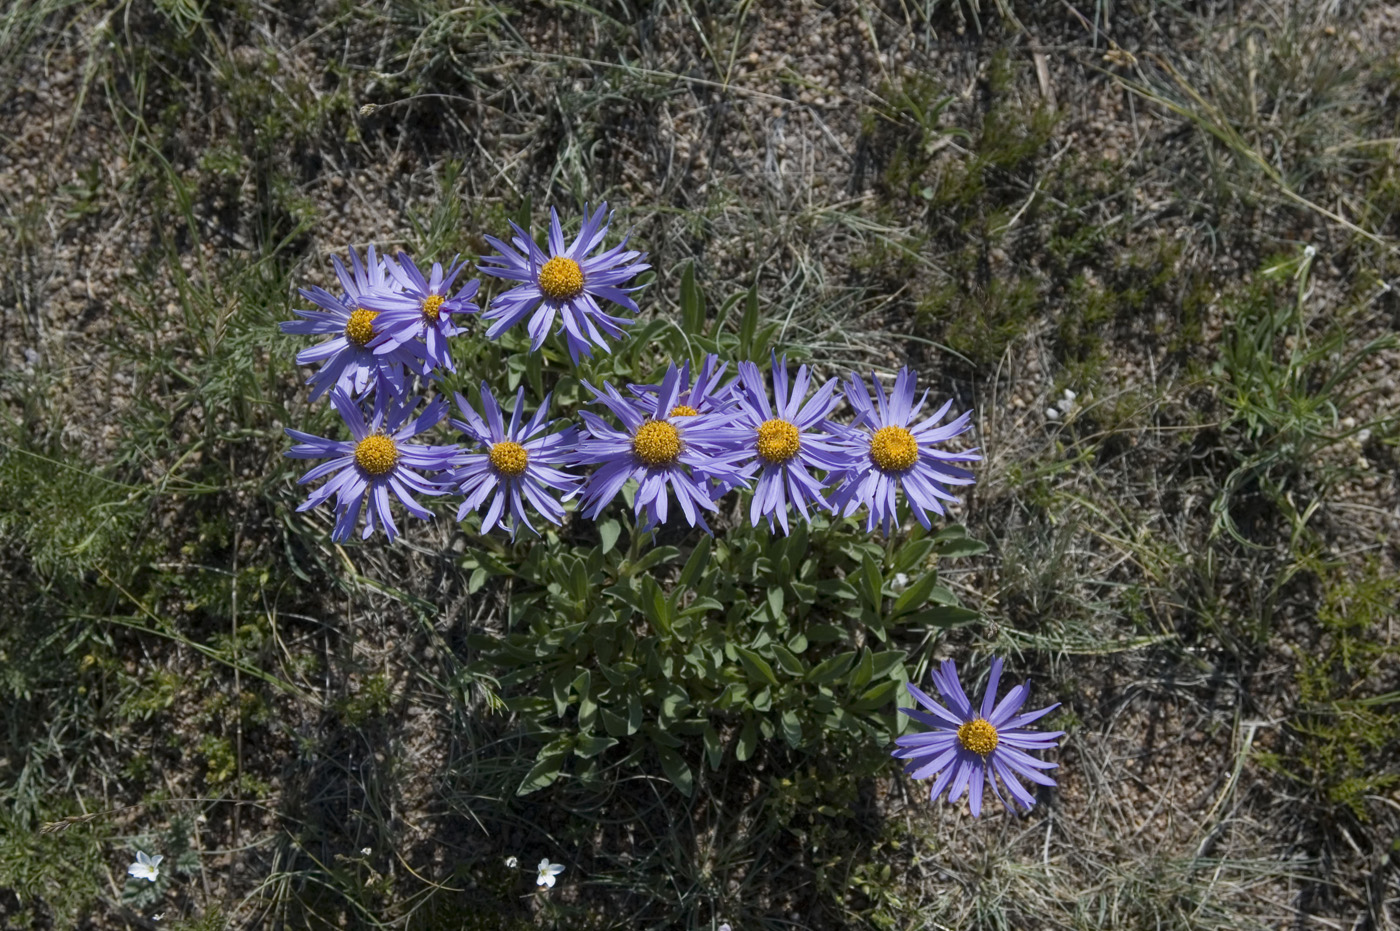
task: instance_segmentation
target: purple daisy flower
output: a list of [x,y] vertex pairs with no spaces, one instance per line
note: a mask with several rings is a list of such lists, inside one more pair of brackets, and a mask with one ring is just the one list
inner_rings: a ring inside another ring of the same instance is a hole
[[638,289],[622,286],[650,266],[642,262],[646,254],[626,249],[626,241],[593,257],[587,255],[602,243],[608,228],[604,218],[608,207],[605,202],[584,223],[573,244],[566,246],[558,214],[552,207],[547,253],[518,225],[510,223],[515,235],[509,245],[487,235],[486,239],[500,254],[479,259],[481,273],[522,283],[495,298],[485,316],[494,321],[486,334],[492,340],[533,312],[528,326],[532,351],[539,350],[552,327],[556,314],[560,315],[569,353],[576,364],[582,356],[591,358],[592,345],[610,352],[605,338],[620,338],[630,320],[605,313],[599,303],[601,297],[637,314],[640,310],[629,294]]
[[429,277],[425,277],[408,255],[400,251],[397,263],[388,263],[389,274],[403,290],[396,292],[383,292],[367,296],[361,300],[362,306],[381,312],[374,322],[378,335],[372,345],[376,353],[382,354],[404,346],[422,353],[422,371],[424,375],[436,368],[456,372],[447,340],[462,331],[451,319],[456,314],[478,313],[481,309],[472,301],[481,285],[478,279],[468,280],[454,296],[450,294],[454,281],[467,264],[453,260],[445,270],[440,263],[434,263]]
[[837,379],[828,380],[804,404],[811,381],[808,365],[800,366],[790,391],[785,357],[780,361],[775,354],[771,363],[774,403],[771,407],[762,376],[754,362],[740,362],[737,422],[746,429],[748,449],[756,458],[746,469],[746,474],[759,473],[750,506],[751,525],[757,526],[760,517],[767,517],[771,532],[775,518],[785,534],[789,533],[788,508],[791,502],[805,521],[809,521],[808,502],[824,510],[834,509],[823,495],[823,485],[808,468],[834,471],[849,467],[849,455],[833,444],[827,418],[840,401]]
[[[587,478],[580,490],[585,516],[592,520],[631,477],[639,483],[634,505],[638,514],[644,515],[645,528],[667,521],[669,484],[689,524],[709,530],[701,511],[717,509],[713,499],[726,488],[745,483],[738,463],[745,455],[741,447],[744,433],[733,428],[725,415],[675,415],[680,376],[677,367],[672,363],[655,397],[645,401],[626,399],[609,384],[601,391],[588,385],[598,400],[622,421],[624,430],[617,430],[592,412],[580,411],[588,435],[579,444],[573,463],[600,467]],[[717,489],[710,479],[720,482]]]
[[910,683],[906,688],[923,708],[899,709],[935,730],[897,737],[893,757],[909,760],[904,772],[919,780],[939,773],[929,795],[934,800],[947,790],[949,803],[957,801],[966,789],[972,816],[980,817],[985,783],[989,785],[1005,806],[1006,802],[998,787],[998,780],[1024,809],[1032,808],[1036,800],[1017,777],[1048,787],[1057,784],[1042,772],[1059,766],[1036,758],[1025,751],[1052,749],[1064,732],[1027,731],[1024,727],[1059,707],[1059,703],[1029,713],[1017,714],[1029,695],[1029,681],[1012,689],[1000,703],[995,702],[1003,661],[993,657],[986,691],[980,707],[975,710],[961,687],[954,662],[947,659],[931,676],[947,708]]
[[347,270],[338,256],[330,257],[343,290],[340,300],[348,306],[360,306],[361,298],[394,292],[398,286],[388,275],[387,262],[377,255],[375,246],[371,244],[367,247],[366,260],[363,264],[354,248],[350,247],[351,271]]
[[829,500],[848,517],[862,504],[869,509],[867,532],[880,523],[888,536],[897,514],[897,489],[902,486],[917,520],[925,529],[930,528],[929,510],[940,515],[946,513],[941,501],[957,502],[946,486],[973,484],[973,473],[947,463],[981,461],[975,450],[948,453],[934,446],[969,429],[970,411],[941,427],[937,425],[951,409],[951,400],[929,417],[918,421],[928,391],[915,403],[915,373],[907,367],[901,369],[888,399],[876,375],[870,377],[876,393],[874,405],[863,380],[852,375],[847,384],[846,396],[858,416],[850,425],[837,428],[837,447],[847,455],[847,468],[827,477],[836,487]]
[[[729,363],[720,363],[718,355],[707,354],[693,382],[690,377],[690,363],[688,359],[681,367],[676,403],[670,412],[670,416],[696,416],[700,414],[716,413],[729,409],[735,403],[734,392],[734,382],[724,385],[720,384]],[[636,398],[648,404],[654,400],[661,387],[655,385],[631,384],[628,388]]]
[[350,250],[353,274],[348,273],[337,257],[332,259],[345,293],[340,299],[319,287],[300,290],[301,295],[319,306],[319,310],[295,310],[302,320],[282,322],[281,331],[289,334],[331,336],[327,341],[300,351],[295,359],[301,365],[322,365],[308,380],[314,400],[335,387],[359,398],[372,390],[386,390],[396,397],[402,395],[405,387],[404,365],[417,366],[418,355],[399,346],[383,352],[370,347],[383,333],[377,320],[381,311],[365,306],[365,302],[394,293],[395,286],[385,277],[384,264],[371,245],[368,251],[368,264],[362,264],[354,249]]
[[549,396],[523,428],[524,386],[519,388],[509,427],[505,426],[500,407],[485,381],[481,389],[485,418],[477,414],[459,392],[455,402],[465,419],[450,421],[470,439],[485,447],[485,452],[463,454],[450,477],[466,498],[456,514],[460,522],[470,511],[479,511],[488,497],[495,493],[481,524],[485,534],[501,521],[509,504],[508,524],[513,538],[520,523],[537,534],[526,513],[526,500],[544,518],[559,525],[566,513],[556,493],[574,491],[578,479],[559,468],[571,456],[577,432],[571,428],[550,435],[553,422],[546,422]]
[[412,515],[429,520],[433,514],[418,504],[412,494],[443,495],[450,489],[442,481],[426,478],[418,472],[440,472],[451,467],[458,447],[418,444],[407,441],[438,424],[448,411],[445,399],[432,400],[418,417],[408,420],[418,400],[389,400],[382,392],[375,395],[373,411],[369,419],[349,394],[338,388],[331,392],[331,400],[352,434],[353,441],[335,441],[288,428],[285,432],[299,443],[285,454],[294,458],[331,460],[312,469],[298,481],[302,484],[334,474],[332,478],[309,495],[298,511],[309,510],[335,495],[336,522],[331,539],[338,543],[348,539],[357,524],[366,498],[364,539],[381,526],[392,543],[398,532],[389,507],[390,491]]

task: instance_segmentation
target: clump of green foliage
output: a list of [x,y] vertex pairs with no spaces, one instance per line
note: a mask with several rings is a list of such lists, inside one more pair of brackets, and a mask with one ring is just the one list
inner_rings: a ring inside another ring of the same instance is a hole
[[[612,520],[602,522],[597,545],[572,546],[556,540],[531,548],[520,562],[469,555],[466,568],[514,580],[506,635],[481,638],[482,672],[497,675],[525,729],[546,742],[519,791],[534,791],[556,780],[570,756],[579,759],[579,777],[597,773],[602,756],[622,744],[619,754],[633,759],[649,749],[682,793],[694,791],[693,763],[702,755],[713,769],[728,755],[745,762],[764,741],[780,738],[792,749],[847,753],[870,764],[869,745],[887,743],[903,726],[894,709],[920,660],[898,645],[900,627],[920,632],[952,626],[975,618],[939,580],[931,561],[939,554],[978,549],[956,525],[930,537],[917,532],[887,552],[848,524],[799,526],[789,538],[774,538],[764,530],[736,529],[718,539],[703,537],[684,554],[677,546],[658,545],[652,534],[629,529],[629,547],[617,548],[620,526]],[[908,587],[894,588],[899,575],[908,575]]]
[[1385,793],[1400,783],[1400,682],[1394,674],[1400,667],[1400,645],[1390,635],[1400,598],[1400,580],[1386,573],[1376,559],[1370,559],[1360,574],[1347,573],[1339,566],[1314,565],[1320,577],[1321,591],[1316,614],[1318,643],[1298,645],[1298,707],[1287,723],[1291,735],[1286,750],[1261,754],[1261,762],[1308,791],[1314,801],[1325,808],[1342,808],[1361,821],[1369,821]]
[[[517,791],[529,793],[551,784],[570,768],[574,777],[593,781],[623,762],[657,760],[670,781],[687,797],[695,791],[694,768],[702,759],[714,770],[729,756],[743,763],[763,744],[779,737],[791,750],[837,754],[862,770],[875,766],[869,747],[886,743],[905,726],[895,707],[910,701],[901,686],[925,667],[927,657],[910,651],[908,643],[977,618],[938,578],[936,559],[984,551],[956,524],[929,536],[919,529],[882,547],[849,518],[798,523],[786,538],[736,519],[718,535],[669,545],[624,518],[599,521],[595,540],[567,540],[552,531],[543,543],[509,547],[487,537],[461,560],[474,591],[492,583],[510,586],[504,632],[477,635],[477,675],[494,678],[524,731],[543,744]],[[740,358],[763,358],[772,337],[772,327],[761,328],[755,294],[739,294],[724,303],[717,319],[707,320],[703,294],[688,268],[683,278],[681,324],[656,337],[674,344],[675,358],[688,351],[719,350]],[[646,361],[621,350],[612,356],[619,380],[638,381]],[[745,310],[731,331],[723,329],[728,309],[742,303]]]
[[1231,303],[1230,335],[1210,373],[1218,381],[1227,416],[1225,427],[1236,461],[1213,505],[1216,533],[1224,532],[1245,545],[1259,544],[1240,526],[1239,513],[1251,510],[1250,499],[1265,501],[1285,517],[1290,540],[1297,540],[1342,474],[1322,464],[1321,451],[1372,425],[1366,423],[1342,430],[1340,420],[1371,388],[1358,378],[1366,361],[1397,344],[1393,334],[1359,339],[1356,307],[1320,319],[1309,304],[1311,266],[1315,252],[1310,247],[1295,254],[1269,258],[1253,281]]

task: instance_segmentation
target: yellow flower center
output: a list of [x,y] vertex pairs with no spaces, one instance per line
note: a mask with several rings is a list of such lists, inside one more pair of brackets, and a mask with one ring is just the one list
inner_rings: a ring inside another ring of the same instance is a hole
[[795,456],[800,448],[800,432],[794,424],[780,419],[770,419],[757,426],[757,452],[764,461],[774,464],[782,464]]
[[522,446],[512,441],[504,441],[493,444],[489,452],[489,460],[493,468],[503,476],[512,478],[517,477],[525,472],[528,464],[528,451]]
[[699,412],[695,407],[683,404],[679,404],[672,408],[669,414],[670,417],[691,416],[698,416]]
[[393,439],[382,434],[375,434],[365,438],[356,445],[354,455],[356,463],[367,473],[377,476],[386,474],[393,469],[399,457],[399,452]]
[[582,270],[578,263],[572,259],[561,256],[556,256],[548,261],[540,270],[538,277],[538,285],[542,293],[547,297],[554,300],[567,300],[578,296],[584,289],[584,278]]
[[430,323],[438,323],[440,315],[440,307],[444,303],[444,299],[441,295],[431,294],[422,300],[421,309],[423,318]]
[[663,420],[650,420],[640,426],[633,438],[633,452],[645,464],[653,467],[671,465],[677,461],[681,448],[680,434],[674,426]]
[[995,726],[985,719],[979,717],[974,720],[963,724],[957,729],[957,738],[964,748],[985,757],[995,749],[999,741],[997,730]]
[[901,426],[886,426],[875,432],[870,441],[870,458],[874,465],[885,472],[901,472],[911,467],[918,461],[919,455],[917,443],[910,431]]
[[358,307],[351,315],[345,326],[345,335],[351,342],[360,347],[366,346],[375,336],[373,322],[378,315],[378,311]]

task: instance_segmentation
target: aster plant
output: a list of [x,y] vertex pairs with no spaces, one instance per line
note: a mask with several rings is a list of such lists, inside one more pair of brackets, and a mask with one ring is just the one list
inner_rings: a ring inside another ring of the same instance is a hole
[[985,785],[1006,805],[997,783],[1005,787],[1014,801],[1029,810],[1036,798],[1021,784],[1020,779],[1048,787],[1057,784],[1043,772],[1058,766],[1031,756],[1029,751],[1052,749],[1064,732],[1029,731],[1025,727],[1059,707],[1058,703],[1032,712],[1018,713],[1029,696],[1029,681],[1012,689],[998,704],[996,698],[1002,666],[1000,658],[993,658],[986,690],[980,706],[974,707],[964,692],[953,660],[945,660],[931,676],[946,707],[909,682],[906,686],[921,708],[899,709],[933,730],[898,737],[893,757],[908,760],[904,771],[917,780],[937,775],[929,794],[934,800],[946,791],[949,802],[956,802],[966,791],[972,816],[980,817]]
[[479,313],[480,308],[472,301],[481,285],[478,279],[470,279],[454,294],[451,289],[466,265],[454,259],[445,270],[441,263],[435,263],[426,277],[407,253],[400,252],[397,261],[387,263],[389,274],[401,290],[373,293],[361,299],[362,306],[380,312],[374,323],[378,334],[372,344],[376,353],[383,354],[404,348],[421,355],[421,373],[426,375],[439,368],[452,372],[456,371],[447,340],[463,331],[452,318],[462,315]]
[[873,401],[863,379],[851,375],[846,385],[846,398],[857,415],[851,424],[838,428],[835,445],[846,456],[846,465],[827,477],[834,486],[830,502],[847,517],[863,506],[868,509],[867,532],[881,525],[887,536],[897,521],[897,491],[902,488],[916,518],[925,529],[931,528],[930,512],[943,516],[946,512],[942,502],[957,502],[948,486],[973,484],[973,474],[950,463],[980,461],[976,450],[955,452],[938,449],[937,445],[969,429],[970,412],[965,412],[948,424],[937,426],[951,409],[951,399],[930,416],[920,419],[928,391],[915,402],[915,372],[902,367],[888,397],[878,378],[872,373]]
[[[281,323],[281,332],[298,335],[330,337],[324,342],[301,351],[296,358],[299,364],[320,366],[307,382],[312,388],[312,401],[336,387],[358,398],[376,390],[398,396],[405,391],[405,366],[417,368],[420,355],[398,344],[382,345],[384,330],[378,319],[381,312],[368,305],[376,300],[396,293],[397,285],[386,276],[385,265],[371,244],[364,264],[354,250],[350,250],[353,272],[348,272],[338,258],[333,259],[337,275],[346,292],[338,297],[319,287],[299,290],[302,296],[316,305],[317,309],[294,310],[303,319]],[[381,343],[378,349],[370,344]]]
[[608,227],[606,202],[585,219],[578,235],[571,244],[566,245],[558,213],[552,207],[547,250],[541,248],[528,233],[512,222],[513,236],[509,245],[489,235],[484,238],[500,254],[481,257],[481,273],[520,283],[494,298],[485,317],[493,322],[486,334],[491,340],[529,316],[528,328],[532,351],[539,351],[558,316],[571,359],[577,364],[581,357],[591,357],[593,346],[611,352],[606,340],[620,338],[631,319],[606,313],[601,302],[611,302],[635,315],[640,310],[630,294],[638,289],[625,285],[651,266],[643,262],[646,254],[627,248],[627,240],[596,255],[589,255],[603,243]]
[[571,454],[577,431],[571,428],[551,433],[555,423],[546,420],[550,397],[523,426],[524,386],[518,390],[509,426],[504,421],[502,411],[485,381],[480,387],[484,417],[471,408],[460,392],[454,397],[463,419],[450,421],[482,452],[464,452],[449,477],[458,492],[466,497],[456,513],[459,521],[491,500],[482,519],[482,533],[490,532],[498,523],[508,526],[513,538],[520,525],[538,534],[529,519],[527,505],[551,523],[560,524],[566,512],[559,499],[560,493],[572,493],[578,480],[562,468]]
[[[694,416],[725,411],[734,405],[734,383],[720,384],[729,364],[721,362],[716,354],[707,354],[692,380],[690,363],[687,359],[681,366],[675,406],[670,411],[670,416]],[[655,399],[660,386],[652,385],[630,384],[628,389],[637,399],[648,403]]]
[[581,487],[581,510],[591,520],[617,495],[629,478],[638,482],[634,508],[648,527],[667,521],[670,486],[689,525],[710,530],[701,511],[716,509],[715,498],[726,487],[744,484],[740,463],[745,456],[740,447],[742,433],[730,425],[729,418],[721,414],[676,414],[680,380],[680,370],[672,363],[654,397],[644,401],[628,399],[607,383],[602,390],[586,385],[623,425],[620,431],[592,412],[580,411],[586,433],[573,460],[575,464],[597,466]]
[[364,539],[381,527],[391,542],[399,534],[390,509],[391,493],[409,513],[427,521],[433,514],[417,502],[415,494],[435,496],[447,493],[448,485],[440,478],[427,477],[452,467],[458,447],[409,442],[415,437],[436,426],[447,413],[447,403],[442,397],[429,402],[419,415],[410,419],[418,399],[391,400],[382,392],[375,394],[373,410],[368,418],[347,392],[337,388],[330,393],[331,400],[354,439],[340,442],[288,428],[285,433],[299,442],[285,453],[291,458],[329,460],[306,473],[298,482],[304,484],[328,477],[297,509],[301,512],[320,505],[334,495],[336,520],[331,538],[338,543],[347,540],[359,522],[362,509],[365,515]]
[[848,453],[833,445],[828,418],[840,400],[837,379],[830,379],[808,398],[811,381],[809,366],[799,366],[794,382],[789,383],[786,357],[780,360],[775,355],[770,365],[774,403],[770,404],[762,373],[753,362],[740,362],[736,423],[748,431],[747,446],[754,457],[745,474],[758,476],[750,504],[750,522],[756,527],[761,517],[767,519],[771,531],[776,521],[786,535],[789,531],[789,507],[795,508],[805,522],[809,520],[809,504],[820,510],[833,509],[823,494],[823,484],[811,470],[838,471],[848,467]]

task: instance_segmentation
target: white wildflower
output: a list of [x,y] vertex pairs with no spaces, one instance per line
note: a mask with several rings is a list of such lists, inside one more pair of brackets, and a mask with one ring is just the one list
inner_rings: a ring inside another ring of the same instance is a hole
[[553,887],[556,881],[555,877],[564,871],[565,867],[561,864],[554,864],[546,857],[540,861],[538,868],[537,885],[549,888]]
[[137,850],[137,861],[128,867],[129,876],[140,879],[146,879],[153,883],[157,881],[159,874],[159,865],[163,859],[163,855],[158,854],[151,856]]

